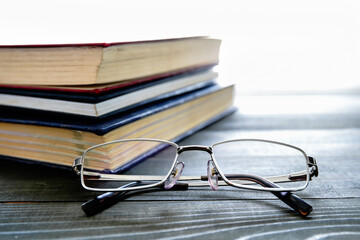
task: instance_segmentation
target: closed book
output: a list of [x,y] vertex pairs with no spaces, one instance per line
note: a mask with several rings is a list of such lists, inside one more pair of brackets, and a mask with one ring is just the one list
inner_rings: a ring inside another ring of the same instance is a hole
[[181,74],[152,81],[101,92],[78,92],[56,91],[36,89],[12,88],[0,87],[0,106],[23,108],[63,113],[80,115],[92,117],[102,117],[152,102],[157,101],[199,89],[213,84],[217,74],[208,68],[203,68],[192,71],[189,71]]
[[98,84],[126,81],[133,81],[137,82],[150,79],[156,79],[160,76],[169,75],[198,67],[218,64],[221,40],[204,37],[193,37],[189,38],[167,39],[160,40],[114,43],[71,44],[51,45],[0,45],[0,85],[60,85],[64,86]]
[[[30,114],[26,112],[4,111],[0,118],[0,155],[23,160],[68,167],[72,165],[74,159],[83,153],[88,147],[118,139],[145,138],[152,138],[177,141],[208,125],[233,111],[232,107],[234,86],[221,87],[216,85],[152,104],[145,105],[125,112],[100,119],[91,119],[70,115],[60,117],[56,114],[50,114],[44,110],[42,114]],[[111,162],[107,168],[111,170],[128,168],[142,159],[138,156],[129,162]]]

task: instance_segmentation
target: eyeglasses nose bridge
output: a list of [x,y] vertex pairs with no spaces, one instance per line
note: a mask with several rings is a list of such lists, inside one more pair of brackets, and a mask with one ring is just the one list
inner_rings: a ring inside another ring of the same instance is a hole
[[177,153],[180,154],[183,152],[188,151],[204,151],[210,154],[212,154],[213,153],[212,148],[208,146],[198,145],[190,145],[186,146],[183,146],[179,147]]

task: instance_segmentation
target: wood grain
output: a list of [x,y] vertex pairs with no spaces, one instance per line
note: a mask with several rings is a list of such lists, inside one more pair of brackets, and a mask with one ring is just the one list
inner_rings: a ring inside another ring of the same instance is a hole
[[[339,110],[334,109],[317,114],[299,114],[279,113],[275,115],[267,114],[246,114],[241,111],[241,104],[237,113],[184,140],[179,144],[209,144],[221,140],[235,138],[261,138],[278,140],[297,145],[316,158],[319,166],[320,175],[312,181],[307,189],[296,194],[313,206],[314,210],[307,218],[302,218],[270,193],[241,190],[222,186],[219,191],[213,191],[208,187],[202,188],[198,187],[183,191],[150,191],[135,195],[93,217],[86,217],[80,208],[81,203],[97,195],[82,189],[77,177],[71,172],[47,167],[0,160],[0,239],[173,239],[321,239],[327,237],[331,239],[360,239],[360,233],[360,149],[360,109],[358,105],[360,97],[356,95],[345,95],[343,108]],[[185,167],[183,175],[191,175],[199,168],[206,172],[206,154],[189,152],[184,154]],[[342,96],[334,95],[335,100],[342,99]],[[316,102],[316,97],[312,95],[312,100]]]
[[222,239],[236,239],[241,237],[253,239],[263,238],[280,239],[303,239],[320,233],[341,232],[355,232],[359,230],[360,220],[359,199],[318,199],[309,201],[317,207],[310,218],[302,218],[275,200],[199,201],[126,201],[113,207],[96,216],[88,218],[84,216],[79,207],[79,203],[31,203],[1,204],[0,233],[1,239],[11,238],[15,236],[19,239],[35,238],[39,239],[72,237],[78,239],[107,239],[111,238],[126,239]]

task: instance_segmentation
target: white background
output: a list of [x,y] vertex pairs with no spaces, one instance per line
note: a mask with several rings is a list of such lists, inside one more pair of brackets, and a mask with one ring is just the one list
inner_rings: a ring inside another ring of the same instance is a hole
[[242,93],[278,91],[283,93],[302,92],[332,92],[347,91],[358,92],[360,84],[360,1],[245,1],[152,1],[78,1],[74,0],[50,1],[0,1],[0,44],[26,44],[92,42],[112,42],[200,35],[210,36],[223,39],[219,70],[223,81],[236,82],[238,91]]

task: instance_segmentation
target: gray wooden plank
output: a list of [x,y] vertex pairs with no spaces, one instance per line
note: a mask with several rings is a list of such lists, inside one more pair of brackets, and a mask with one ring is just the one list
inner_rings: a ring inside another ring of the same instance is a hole
[[210,201],[195,202],[191,201],[169,201],[166,205],[161,201],[144,201],[124,202],[113,207],[96,216],[88,218],[81,211],[77,203],[34,203],[0,204],[0,239],[7,239],[65,239],[69,238],[84,239],[184,239],[211,239],[215,238],[228,239],[236,239],[242,237],[281,239],[302,239],[332,232],[344,235],[344,231],[356,233],[360,231],[360,211],[358,207],[360,203],[360,199],[311,199],[311,204],[319,206],[309,218],[303,218],[292,212],[277,201],[250,200]]

